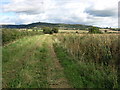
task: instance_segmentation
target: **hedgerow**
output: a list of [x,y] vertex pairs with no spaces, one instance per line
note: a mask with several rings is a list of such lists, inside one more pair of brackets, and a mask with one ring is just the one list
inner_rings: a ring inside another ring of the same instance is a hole
[[22,31],[15,29],[9,29],[3,28],[2,31],[2,43],[3,45],[13,41],[17,39],[21,38],[25,36],[30,36],[43,34],[41,32],[35,31]]

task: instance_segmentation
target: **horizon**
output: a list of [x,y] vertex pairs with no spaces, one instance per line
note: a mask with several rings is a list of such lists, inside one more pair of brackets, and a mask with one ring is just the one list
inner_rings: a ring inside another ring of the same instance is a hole
[[104,2],[103,0],[85,0],[87,1],[81,0],[68,0],[64,1],[54,0],[33,0],[35,1],[29,0],[4,0],[6,1],[1,1],[0,6],[1,4],[0,11],[0,16],[2,17],[0,20],[0,25],[22,25],[26,25],[28,24],[40,22],[55,23],[72,24],[76,24],[89,25],[101,27],[107,27],[118,28],[118,0],[108,0]]
[[[113,28],[111,27],[101,27],[92,25],[80,24],[69,24],[72,25],[81,25],[90,26],[102,28]],[[1,26],[4,25],[30,25],[28,24],[0,24]],[[47,23],[49,22],[33,22],[35,23],[31,23],[29,24],[40,23]],[[68,24],[66,23],[49,23],[51,24]],[[118,27],[117,26],[117,28],[118,28]]]

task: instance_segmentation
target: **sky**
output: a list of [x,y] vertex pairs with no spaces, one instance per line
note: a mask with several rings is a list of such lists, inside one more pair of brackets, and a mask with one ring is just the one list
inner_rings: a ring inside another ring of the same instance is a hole
[[79,24],[92,25],[102,27],[118,27],[118,1],[120,0],[0,0],[0,24],[17,24],[15,25],[24,24],[28,24],[38,22],[59,23],[74,24]]

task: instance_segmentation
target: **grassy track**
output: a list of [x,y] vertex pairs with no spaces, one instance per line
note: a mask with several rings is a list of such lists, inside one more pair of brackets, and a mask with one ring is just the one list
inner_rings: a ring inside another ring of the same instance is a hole
[[[115,67],[117,67],[115,62],[118,54],[117,53],[118,51],[117,46],[118,48],[117,41],[118,37],[113,35],[115,34],[101,36],[97,35],[98,34],[88,36],[80,34],[80,36],[77,34],[74,35],[70,34],[66,35],[59,34],[55,35],[38,35],[29,37],[25,37],[21,39],[17,40],[13,43],[11,43],[6,46],[2,48],[3,53],[2,68],[2,76],[3,81],[2,84],[3,88],[115,88],[119,87],[118,78],[117,74],[118,75],[117,71]],[[100,63],[101,62],[109,61],[111,60],[113,62],[108,62],[108,64]],[[114,58],[112,59],[108,57],[112,55]],[[101,59],[100,57],[105,57]],[[96,56],[97,53],[97,58]],[[100,62],[97,61],[99,60]]]
[[46,66],[48,66],[48,72],[47,70],[48,74],[48,82],[51,88],[70,88],[71,87],[66,79],[64,74],[63,69],[60,64],[58,59],[57,58],[57,57],[54,51],[53,44],[53,38],[52,40],[53,37],[52,36],[48,36],[45,43],[43,44],[45,44],[45,48],[49,49],[48,50],[47,54],[48,52],[48,64],[50,64]]
[[66,88],[70,87],[67,81],[64,77],[63,71],[62,68],[59,63],[54,52],[54,50],[52,44],[52,36],[48,35],[42,35],[38,36],[26,37],[19,40],[3,48],[3,72],[2,70],[3,76],[3,85],[2,83],[3,88],[46,88],[50,87],[53,88],[57,88],[61,87]]

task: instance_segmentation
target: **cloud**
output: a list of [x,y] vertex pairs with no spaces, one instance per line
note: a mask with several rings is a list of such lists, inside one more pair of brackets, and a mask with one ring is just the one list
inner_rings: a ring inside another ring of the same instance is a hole
[[10,17],[5,15],[4,16],[0,15],[0,17],[2,17],[0,20],[0,24],[15,24],[15,20],[14,22],[15,18],[14,17]]
[[34,0],[34,2],[29,0],[12,0],[12,2],[3,6],[4,10],[4,12],[11,12],[22,13],[31,14],[35,14],[43,12],[42,6],[43,8],[43,0]]
[[117,16],[117,15],[116,11],[118,10],[111,9],[101,10],[89,9],[85,11],[87,12],[85,13],[87,13],[94,16],[103,17],[108,17]]
[[[8,3],[3,5],[2,10],[3,8],[3,13],[6,12],[4,13],[12,12],[16,14],[13,16],[5,15],[10,18],[9,19],[10,21],[15,23],[16,24],[26,24],[36,22],[43,22],[60,23],[66,23],[83,24],[94,25],[103,26],[107,26],[116,27],[117,25],[117,8],[118,0],[105,0],[107,1],[101,0],[10,0],[12,1]],[[7,18],[5,18],[2,21],[7,22],[8,21]],[[1,19],[0,21],[1,22]]]

